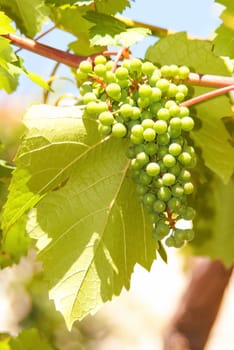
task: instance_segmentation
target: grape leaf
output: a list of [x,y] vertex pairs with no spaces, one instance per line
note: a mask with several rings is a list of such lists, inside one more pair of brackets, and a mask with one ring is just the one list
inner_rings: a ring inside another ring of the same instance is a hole
[[9,343],[10,338],[5,338],[7,339],[0,340],[0,349],[3,350],[11,350]]
[[54,348],[42,337],[37,329],[31,328],[33,329],[26,329],[21,332],[16,338],[11,338],[9,342],[10,348],[12,350],[33,350],[31,349],[38,350],[53,350]]
[[48,13],[49,13],[48,9],[45,5],[43,0],[0,0],[0,9],[4,11],[12,20],[14,20],[19,30],[26,35],[32,38],[36,33],[40,31],[43,23],[48,20]]
[[223,261],[226,266],[230,267],[234,261],[234,238],[233,234],[234,220],[233,214],[234,198],[234,178],[226,185],[221,182],[219,178],[215,177],[210,179],[200,187],[198,187],[196,206],[197,214],[194,222],[196,233],[195,238],[191,245],[193,254],[209,256],[214,259],[219,259]]
[[121,13],[126,7],[130,7],[130,3],[129,0],[117,0],[119,1],[111,0],[95,0],[96,9],[99,13],[100,12],[112,15],[116,14],[117,12]]
[[15,32],[15,30],[13,26],[11,24],[11,19],[5,15],[1,10],[0,12],[0,34],[2,35]]
[[215,45],[214,48],[215,53],[220,54],[218,55],[228,56],[234,59],[234,6],[233,2],[225,0],[222,1],[218,0],[220,1],[216,1],[226,6],[226,8],[222,13],[220,17],[221,17],[223,23],[220,25],[216,31],[216,36],[215,36],[213,41]]
[[46,5],[47,4],[50,4],[55,6],[70,5],[75,5],[73,4],[81,6],[84,5],[89,5],[94,2],[92,1],[94,0],[88,0],[90,1],[86,0],[45,0]]
[[[229,99],[225,95],[199,104],[195,106],[198,118],[201,120],[201,128],[192,132],[191,134],[196,146],[200,148],[206,165],[221,178],[227,184],[233,172],[234,164],[234,158],[233,149],[229,141],[230,136],[226,129],[222,120],[223,117],[232,115],[232,112]],[[228,75],[230,74],[223,60],[215,55],[212,51],[212,44],[207,42],[196,40],[189,40],[184,33],[179,33],[160,40],[148,49],[146,54],[146,58],[154,62],[161,64],[170,64],[187,65],[194,71],[206,74]],[[209,88],[198,87],[194,87],[195,95],[199,95],[210,90]]]
[[[68,178],[71,170],[75,165],[74,159],[82,152],[87,149],[90,141],[86,136],[86,132],[81,119],[82,111],[79,107],[53,107],[43,105],[39,106],[34,106],[28,110],[24,119],[27,129],[24,140],[17,154],[16,163],[17,167],[13,174],[13,178],[9,190],[10,191],[3,215],[2,224],[5,234],[15,223],[20,217],[38,202],[46,191],[56,189],[57,186],[62,186],[64,181]],[[90,136],[94,141],[97,139],[94,133]]]
[[129,288],[131,274],[136,263],[140,264],[149,269],[155,256],[155,243],[151,235],[151,229],[146,223],[144,213],[136,195],[135,186],[128,172],[129,162],[125,155],[126,141],[109,138],[92,146],[80,158],[77,164],[78,170],[71,175],[66,185],[57,191],[49,193],[43,198],[37,206],[35,215],[31,217],[30,228],[30,237],[38,239],[38,246],[41,251],[39,257],[43,263],[45,278],[48,282],[50,289],[50,297],[55,301],[56,309],[62,313],[70,329],[75,320],[83,318],[88,312],[93,312],[105,302],[115,295],[119,295],[123,287]]

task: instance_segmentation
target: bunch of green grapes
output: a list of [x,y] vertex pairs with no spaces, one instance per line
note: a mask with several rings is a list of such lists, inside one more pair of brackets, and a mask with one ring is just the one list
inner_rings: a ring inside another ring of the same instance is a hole
[[193,186],[189,169],[195,166],[196,160],[194,148],[186,141],[186,134],[194,128],[194,122],[190,115],[187,107],[180,107],[188,93],[188,87],[182,82],[189,76],[189,69],[184,66],[179,67],[175,65],[163,66],[159,68],[152,63],[135,58],[131,59],[124,59],[116,68],[114,62],[101,55],[95,58],[93,62],[87,60],[82,62],[77,71],[77,77],[83,102],[86,106],[85,111],[86,116],[97,120],[99,132],[105,137],[109,135],[119,138],[130,138],[130,145],[125,152],[130,161],[132,176],[136,184],[136,190],[152,224],[152,235],[158,242],[165,238],[167,246],[181,247],[185,242],[193,239],[194,234],[192,229],[179,229],[177,223],[179,219],[192,220],[195,214],[195,210],[187,205],[187,196],[193,194]]

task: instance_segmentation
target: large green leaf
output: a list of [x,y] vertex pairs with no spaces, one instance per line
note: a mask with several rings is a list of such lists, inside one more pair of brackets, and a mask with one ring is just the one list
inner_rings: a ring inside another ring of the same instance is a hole
[[[222,179],[226,183],[230,180],[234,166],[234,156],[233,149],[229,141],[230,137],[223,123],[222,118],[226,116],[232,115],[231,106],[228,97],[222,96],[199,104],[195,106],[198,118],[201,120],[201,128],[191,133],[191,137],[195,140],[195,145],[201,149],[203,158],[206,165]],[[185,33],[180,33],[166,37],[159,41],[154,45],[149,48],[146,54],[146,58],[161,65],[174,63],[174,64],[190,66],[192,70],[202,74],[207,74],[228,75],[230,74],[223,60],[215,55],[212,51],[212,44],[207,42],[196,40],[189,40]],[[212,89],[200,87],[194,87],[194,91],[195,95],[199,95]]]
[[17,26],[21,32],[30,37],[32,37],[41,30],[42,24],[47,20],[48,10],[44,3],[44,0],[0,0],[0,10],[2,10],[13,20],[14,20]]
[[[9,189],[10,191],[3,215],[3,228],[6,233],[21,216],[37,203],[44,194],[50,190],[54,190],[59,186],[63,186],[70,174],[80,153],[87,149],[88,145],[91,141],[86,136],[86,131],[82,122],[82,110],[78,107],[54,107],[42,105],[40,106],[34,106],[29,109],[24,119],[25,124],[27,128],[26,135],[17,155],[16,162],[17,167],[13,174],[13,179]],[[97,140],[95,134],[92,134],[93,140]]]
[[225,185],[216,177],[212,178],[209,178],[207,183],[205,183],[198,188],[196,204],[197,215],[194,223],[196,231],[195,239],[192,243],[192,252],[197,255],[208,255],[212,258],[222,260],[227,266],[231,266],[234,261],[234,238],[233,234],[234,222],[233,212],[234,202],[234,178],[228,183],[230,184]]
[[10,344],[9,350],[30,350],[34,349],[35,350],[53,350],[54,348],[47,341],[47,340],[42,337],[37,329],[31,328],[33,329],[26,329],[21,332],[16,338],[12,338],[9,342],[9,346]]
[[151,235],[151,229],[146,222],[144,213],[135,192],[135,186],[128,172],[129,162],[125,155],[126,142],[110,138],[89,148],[87,152],[83,153],[77,163],[77,171],[73,172],[65,186],[57,191],[49,193],[41,200],[31,218],[30,227],[30,236],[38,239],[38,246],[41,251],[39,257],[43,262],[45,277],[50,287],[50,297],[55,300],[56,309],[61,311],[69,328],[70,328],[75,320],[83,318],[88,312],[93,312],[105,302],[121,292],[123,287],[129,288],[131,274],[136,263],[140,264],[149,269],[155,256],[155,243]]
[[95,0],[96,10],[99,12],[105,13],[113,15],[117,13],[121,13],[126,7],[130,7],[130,1],[128,0],[117,0],[119,1],[113,0]]

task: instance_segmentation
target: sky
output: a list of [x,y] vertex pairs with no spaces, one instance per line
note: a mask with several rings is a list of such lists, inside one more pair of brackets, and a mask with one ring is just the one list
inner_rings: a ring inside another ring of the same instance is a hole
[[[131,1],[132,7],[125,10],[122,15],[139,21],[177,31],[186,31],[191,35],[201,37],[210,37],[219,24],[220,22],[218,17],[223,8],[215,3],[214,0],[139,0]],[[19,54],[24,58],[26,68],[39,74],[47,80],[55,64],[53,61],[23,50]],[[42,95],[41,88],[32,83],[26,77],[21,77],[19,89],[12,96],[24,96],[23,100],[25,105],[27,106],[36,101],[39,103]],[[60,32],[59,36],[57,31],[53,31],[42,39],[40,42],[65,50],[68,42],[74,40],[69,34]],[[154,37],[148,37],[138,44],[132,47],[132,55],[138,57],[143,57],[148,46],[153,44],[157,39]],[[61,89],[70,92],[74,92],[74,85],[61,81],[57,83],[57,87],[61,92]],[[60,76],[69,76],[69,68],[62,65],[58,72]],[[0,92],[0,99],[6,99],[7,95],[5,92]]]

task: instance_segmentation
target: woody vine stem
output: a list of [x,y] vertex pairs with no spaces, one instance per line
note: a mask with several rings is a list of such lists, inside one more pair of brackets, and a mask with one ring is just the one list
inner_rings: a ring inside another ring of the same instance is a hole
[[[77,68],[82,61],[89,58],[85,56],[80,56],[67,52],[39,43],[35,40],[23,37],[10,33],[2,36],[10,40],[14,44],[19,47],[64,64],[74,68]],[[188,78],[186,81],[187,84],[207,87],[220,88],[218,89],[196,97],[186,101],[180,105],[186,106],[190,106],[201,102],[228,92],[234,89],[234,78],[224,76],[220,76],[204,74],[194,73],[190,73]],[[119,59],[123,56],[125,50],[121,50],[120,52],[116,51],[103,51],[102,54],[108,56],[116,55],[117,56],[115,61],[117,65]],[[91,59],[95,57],[95,54],[90,56]]]

